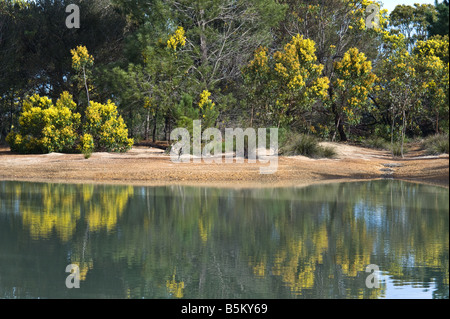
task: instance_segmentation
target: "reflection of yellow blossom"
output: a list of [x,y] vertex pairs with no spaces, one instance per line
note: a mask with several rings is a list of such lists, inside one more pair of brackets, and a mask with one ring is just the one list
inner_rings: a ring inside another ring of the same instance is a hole
[[183,298],[184,296],[184,290],[185,286],[184,282],[177,282],[175,279],[176,274],[174,272],[172,279],[166,281],[166,286],[169,293],[170,294],[177,298]]

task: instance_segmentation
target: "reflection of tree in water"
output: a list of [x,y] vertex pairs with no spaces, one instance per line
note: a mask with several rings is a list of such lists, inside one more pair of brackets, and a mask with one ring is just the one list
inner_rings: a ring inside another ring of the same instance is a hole
[[15,184],[15,192],[17,197],[20,198],[20,209],[24,225],[28,228],[31,236],[35,239],[47,239],[51,237],[54,231],[61,240],[65,242],[72,238],[76,228],[76,224],[82,214],[80,212],[81,208],[74,195],[74,186],[68,185],[46,184],[36,184],[32,192],[25,191],[22,198],[22,184]]
[[62,241],[66,242],[74,236],[78,222],[81,218],[88,226],[90,231],[98,231],[104,229],[110,231],[117,225],[118,219],[122,214],[129,199],[133,194],[133,187],[102,186],[86,185],[44,184],[37,184],[32,192],[25,193],[26,201],[22,196],[21,184],[15,184],[15,192],[17,197],[20,198],[20,209],[24,225],[29,228],[30,234],[34,239],[48,239],[55,232]]
[[376,298],[384,295],[386,287],[382,282],[381,289],[365,289],[366,265],[376,264],[399,283],[436,283],[435,297],[448,297],[448,190],[398,182],[378,181],[366,183],[325,185],[295,189],[230,190],[181,187],[124,187],[29,184],[23,192],[14,184],[19,195],[23,223],[33,237],[50,238],[53,232],[63,242],[68,242],[70,262],[79,264],[84,278],[102,267],[116,272],[123,297],[138,298],[144,296],[154,298],[247,298],[260,297],[283,298],[295,297],[334,298]]
[[[197,296],[205,289],[205,281],[212,285],[208,292],[215,297],[223,297],[222,292],[231,291],[224,297],[236,297],[230,292],[238,285],[254,285],[255,281],[246,279],[249,275],[270,285],[265,288],[268,295],[273,290],[266,278],[276,276],[295,295],[314,296],[325,288],[324,283],[334,281],[335,287],[331,289],[333,296],[369,298],[383,296],[385,287],[370,290],[365,288],[366,266],[373,263],[382,263],[386,268],[381,270],[395,273],[397,267],[408,269],[403,255],[394,255],[413,244],[435,264],[425,261],[428,267],[449,268],[432,258],[425,247],[433,246],[442,261],[449,260],[445,257],[448,232],[444,222],[421,226],[427,235],[411,234],[416,231],[414,224],[421,219],[424,209],[442,209],[446,196],[436,196],[434,189],[427,192],[426,186],[407,184],[394,186],[384,182],[358,184],[353,187],[343,184],[287,190],[243,190],[239,191],[175,187],[145,189],[147,202],[133,202],[133,218],[139,219],[144,215],[144,222],[126,223],[124,230],[136,244],[144,238],[148,238],[139,244],[143,251],[127,249],[129,243],[118,242],[117,260],[127,259],[131,265],[145,256],[144,272],[148,287],[164,278],[168,282],[173,280],[172,272],[177,268],[177,283],[183,283],[184,296]],[[398,237],[409,238],[420,236],[423,248],[412,242],[406,243]],[[385,242],[388,242],[393,253],[384,258]],[[409,205],[407,213],[402,206],[402,202]],[[439,201],[433,204],[430,200],[430,196]],[[235,276],[236,283],[229,276]],[[161,251],[159,244],[166,248]],[[396,200],[390,204],[391,197]],[[234,261],[230,264],[230,255]]]
[[[85,280],[88,271],[93,268],[93,260],[90,252],[89,239],[90,233],[103,230],[110,231],[115,228],[124,210],[129,199],[133,194],[134,188],[130,186],[126,187],[108,186],[49,184],[36,184],[35,188],[31,194],[25,192],[24,196],[31,196],[33,200],[20,200],[20,208],[24,226],[29,229],[30,234],[33,239],[49,239],[54,232],[62,242],[67,242],[73,239],[78,226],[84,229],[80,244],[74,245],[70,253],[70,262],[79,266],[81,280]],[[22,196],[21,184],[15,184],[15,193],[18,198]],[[83,225],[78,225],[79,220],[83,221]]]

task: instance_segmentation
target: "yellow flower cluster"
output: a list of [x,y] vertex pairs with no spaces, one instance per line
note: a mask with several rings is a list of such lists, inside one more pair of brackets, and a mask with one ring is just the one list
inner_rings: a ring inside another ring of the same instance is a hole
[[279,51],[274,54],[274,59],[277,63],[275,65],[275,72],[287,80],[287,88],[294,91],[300,90],[306,87],[306,79],[317,78],[313,85],[309,88],[309,92],[305,92],[304,97],[306,98],[311,95],[318,97],[326,97],[329,83],[328,78],[320,76],[323,69],[323,65],[316,64],[317,58],[315,52],[316,50],[314,41],[310,39],[305,39],[300,35],[295,35],[288,44],[286,44],[282,52]]
[[284,48],[284,52],[279,52],[275,53],[274,58],[285,65],[285,66],[289,66],[294,69],[298,69],[301,65],[306,64],[310,64],[316,62],[317,58],[315,52],[316,50],[314,41],[310,39],[305,39],[299,34],[292,38],[291,42],[287,43]]
[[112,101],[108,100],[106,104],[103,104],[91,101],[90,105],[86,110],[86,116],[85,131],[93,135],[98,137],[98,144],[96,148],[107,151],[122,152],[128,151],[132,146],[134,142],[133,139],[128,139],[128,131],[122,117],[118,115],[117,106]]
[[174,50],[175,52],[179,46],[183,47],[187,44],[186,43],[185,31],[183,27],[178,27],[174,35],[171,36],[167,42],[167,46],[168,48]]
[[297,74],[288,84],[288,88],[292,90],[297,88],[301,88],[301,87],[305,86],[305,82],[303,78],[300,74]]
[[282,63],[276,63],[275,66],[275,71],[280,75],[285,78],[288,78],[289,76],[287,69]]
[[[290,42],[285,45],[282,50],[275,52],[272,56],[268,56],[268,48],[259,48],[255,53],[254,58],[243,71],[246,77],[246,81],[252,82],[260,90],[266,90],[272,97],[270,104],[266,105],[274,110],[272,113],[275,121],[288,123],[294,120],[296,111],[300,109],[307,109],[318,100],[326,99],[328,95],[329,79],[322,76],[324,66],[317,63],[316,49],[314,40],[304,38],[298,34],[292,38]],[[256,112],[258,117],[260,112]]]
[[72,58],[72,66],[75,70],[79,70],[86,66],[88,66],[93,65],[94,61],[94,60],[93,56],[89,54],[87,48],[84,46],[77,46],[77,48],[71,50]]
[[337,77],[334,83],[336,88],[336,95],[334,98],[337,100],[343,100],[347,102],[340,106],[342,107],[342,111],[351,123],[355,123],[360,115],[360,111],[365,104],[367,100],[368,95],[372,89],[377,78],[375,74],[372,71],[372,66],[371,61],[368,61],[365,55],[356,48],[350,48],[344,55],[341,61],[335,62],[335,70]]
[[326,99],[328,95],[328,91],[330,82],[328,78],[329,77],[321,77],[317,79],[315,84],[312,88],[313,91],[315,96],[320,97],[323,99]]
[[209,106],[210,109],[213,109],[215,105],[209,98],[211,95],[211,94],[208,90],[204,90],[200,95],[200,97],[199,108],[203,110],[206,107],[204,106]]
[[350,48],[344,55],[343,59],[340,61],[335,63],[335,68],[337,72],[341,77],[345,79],[349,79],[362,76],[371,73],[372,67],[371,61],[368,61],[365,55],[359,52],[358,48]]
[[444,37],[440,38],[439,37],[435,37],[424,41],[417,41],[414,49],[414,53],[418,56],[422,58],[433,56],[440,58],[444,62],[449,62],[449,42],[448,37]]
[[92,153],[94,150],[95,149],[93,137],[91,134],[87,133],[81,137],[80,142],[79,148],[82,153],[86,155]]
[[77,113],[72,112],[73,103],[69,103],[73,98],[65,91],[55,105],[48,97],[41,97],[36,94],[24,101],[24,106],[23,111],[19,119],[20,131],[11,133],[7,140],[13,150],[22,153],[37,153],[60,152],[71,149],[77,139],[77,135],[76,131],[80,123],[81,116]]
[[249,64],[249,67],[255,71],[256,72],[266,72],[269,70],[268,61],[268,57],[267,52],[268,54],[268,49],[265,47],[260,47],[255,51],[254,58]]

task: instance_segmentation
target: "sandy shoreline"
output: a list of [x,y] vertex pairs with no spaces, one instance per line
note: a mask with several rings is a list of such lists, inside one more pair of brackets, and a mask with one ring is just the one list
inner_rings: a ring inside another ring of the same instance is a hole
[[391,178],[442,186],[449,188],[449,155],[426,156],[417,148],[413,148],[404,159],[394,158],[387,152],[334,143],[325,143],[334,146],[338,155],[336,159],[310,159],[302,156],[290,157],[279,157],[278,170],[274,175],[261,175],[259,169],[263,164],[258,163],[254,164],[199,164],[189,163],[175,164],[159,150],[146,147],[136,147],[126,154],[106,153],[95,153],[86,161],[81,154],[63,154],[55,153],[43,155],[21,155],[13,154],[6,148],[0,148],[0,181],[29,181],[36,182],[120,184],[150,186],[172,185],[215,186],[236,188],[259,187],[280,187],[303,186],[315,184],[371,180],[386,178]]

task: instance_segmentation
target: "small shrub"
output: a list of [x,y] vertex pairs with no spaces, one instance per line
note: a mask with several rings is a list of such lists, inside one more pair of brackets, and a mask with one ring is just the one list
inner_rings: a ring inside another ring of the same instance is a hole
[[91,156],[95,148],[94,143],[94,141],[92,135],[88,134],[84,134],[81,138],[79,147],[81,152],[84,156],[85,159],[89,159]]
[[319,141],[314,137],[309,135],[299,134],[294,134],[287,138],[285,144],[281,147],[280,154],[290,156],[301,155],[313,158],[332,158],[336,156],[336,151],[331,147],[323,147],[319,145]]
[[10,133],[6,139],[12,151],[24,154],[40,154],[54,152],[63,152],[70,153],[74,151],[81,151],[88,158],[94,150],[125,152],[132,148],[133,140],[128,138],[128,131],[122,118],[118,114],[116,106],[110,101],[106,104],[91,102],[86,111],[86,122],[83,128],[84,135],[80,137],[81,115],[75,112],[76,104],[69,93],[64,92],[55,104],[47,97],[42,97],[36,94],[24,101],[23,110],[19,119],[19,126]]
[[300,134],[294,134],[288,138],[282,150],[283,155],[294,155],[312,156],[316,155],[318,151],[319,145],[317,141],[314,137],[308,135]]
[[[401,147],[401,142],[397,142],[395,143],[390,145],[390,150],[394,157],[400,157],[402,156]],[[409,151],[404,143],[403,151],[403,155],[407,153]]]
[[449,136],[447,135],[436,135],[428,137],[422,142],[422,147],[426,150],[427,154],[432,155],[449,154]]
[[385,150],[389,149],[389,145],[388,144],[383,138],[379,137],[372,137],[362,141],[363,146],[369,148],[381,150]]
[[329,158],[335,158],[337,155],[336,151],[333,147],[327,146],[323,147],[321,147],[322,151],[322,156],[320,157]]

